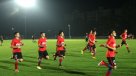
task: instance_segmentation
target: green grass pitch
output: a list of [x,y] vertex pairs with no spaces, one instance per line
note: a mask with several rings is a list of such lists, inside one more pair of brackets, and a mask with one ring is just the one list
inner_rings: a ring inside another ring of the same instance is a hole
[[[86,51],[84,55],[81,55],[80,52],[85,46],[86,43],[85,43],[84,39],[70,39],[72,40],[66,39],[65,41],[67,45],[66,47],[67,49],[66,57],[63,62],[63,65],[64,67],[60,69],[58,66],[58,60],[56,61],[53,60],[53,54],[55,53],[55,49],[56,41],[57,40],[49,39],[47,43],[48,51],[50,58],[49,60],[43,60],[41,65],[42,65],[43,70],[39,70],[36,68],[38,55],[38,50],[37,43],[33,43],[31,40],[23,40],[24,44],[25,44],[22,48],[23,58],[24,56],[24,62],[19,63],[19,68],[20,72],[19,73],[15,73],[14,70],[14,60],[10,59],[11,55],[12,57],[12,52],[10,46],[10,44],[11,40],[5,40],[3,46],[0,46],[0,76],[105,76],[105,72],[107,71],[107,68],[103,67],[99,67],[96,65],[100,62],[99,61],[103,60],[107,61],[105,57],[106,49],[104,48],[99,47],[99,44],[105,43],[106,41],[106,39],[98,39],[96,44],[97,48],[97,52],[96,57],[98,59],[92,59],[90,54],[89,51]],[[131,52],[130,54],[129,54],[124,46],[118,49],[118,53],[116,56],[117,69],[112,71],[112,76],[136,76],[136,40],[127,40],[127,42],[129,45]],[[120,43],[121,41],[122,40],[117,40],[117,43]]]

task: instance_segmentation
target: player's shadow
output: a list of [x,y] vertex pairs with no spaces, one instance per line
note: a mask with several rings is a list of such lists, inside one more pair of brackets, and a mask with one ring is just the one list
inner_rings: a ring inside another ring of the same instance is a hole
[[62,71],[66,73],[73,74],[82,75],[86,75],[86,73],[78,71],[71,70],[67,70],[62,68],[53,67],[49,66],[42,66],[43,69],[48,69],[53,70]]
[[6,60],[8,61],[2,60],[0,62],[6,64],[12,64],[15,63],[10,61]]
[[67,56],[76,57],[80,57],[81,55],[74,54],[68,53]]
[[63,69],[64,72],[71,74],[84,75],[86,75],[86,73],[78,71],[71,70],[67,70]]
[[37,57],[31,56],[22,56],[28,58],[39,59]]
[[1,70],[2,69],[11,70],[13,69],[9,69],[9,67],[0,65]]
[[47,69],[54,70],[61,70],[59,68],[48,66],[42,66],[43,69]]
[[24,60],[24,62],[35,63],[39,62],[38,61],[26,60]]

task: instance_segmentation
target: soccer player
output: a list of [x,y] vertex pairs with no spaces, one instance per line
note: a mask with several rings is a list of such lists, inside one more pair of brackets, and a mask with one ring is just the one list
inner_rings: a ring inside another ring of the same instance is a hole
[[58,56],[59,58],[59,66],[62,66],[62,62],[65,57],[65,49],[66,51],[65,47],[66,45],[64,41],[64,32],[62,31],[60,31],[57,38],[56,49],[57,50],[54,56],[54,59],[55,61]]
[[20,33],[19,32],[15,32],[14,34],[15,38],[13,40],[12,38],[11,47],[13,49],[12,53],[13,51],[13,56],[15,60],[15,72],[19,72],[18,66],[18,62],[22,62],[23,61],[23,57],[21,51],[21,46],[23,46],[23,42],[22,44],[20,37]]
[[1,34],[0,39],[0,46],[2,46],[3,42],[3,36]]
[[104,47],[108,49],[106,55],[108,62],[107,64],[103,59],[98,65],[99,66],[104,66],[108,67],[108,70],[105,76],[110,76],[111,74],[112,69],[116,69],[115,56],[117,52],[116,53],[116,48],[117,48],[121,47],[119,46],[120,45],[116,46],[116,39],[115,41],[116,32],[115,31],[111,31],[110,36],[109,34],[108,39],[106,45],[102,44],[99,46]]
[[120,36],[122,39],[121,45],[122,47],[125,43],[126,48],[129,54],[130,51],[127,43],[126,40],[128,36],[127,33],[127,29],[124,30],[124,31]]
[[93,57],[95,60],[96,48],[96,44],[95,46],[96,38],[96,31],[93,31],[92,35],[89,36],[89,41],[90,51],[92,55],[92,59]]
[[33,33],[32,38],[32,42],[36,42],[35,39],[35,35]]
[[89,35],[87,34],[89,33],[86,33],[85,40],[85,42],[88,42]]
[[42,69],[40,65],[42,61],[43,58],[48,59],[49,59],[49,56],[47,50],[47,40],[46,36],[44,32],[41,32],[40,34],[41,36],[38,41],[39,52],[38,50],[39,55],[38,62],[37,69]]
[[[89,44],[89,40],[83,50],[81,50],[81,54],[83,55],[85,51],[85,50],[90,49]],[[88,40],[91,35],[92,37],[92,30],[91,30],[88,36]]]

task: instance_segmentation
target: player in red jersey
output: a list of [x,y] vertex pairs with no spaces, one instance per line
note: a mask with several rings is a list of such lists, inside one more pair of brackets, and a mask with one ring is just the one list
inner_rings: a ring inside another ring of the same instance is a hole
[[127,29],[124,30],[124,31],[120,36],[122,39],[121,45],[122,47],[125,43],[126,48],[129,54],[130,51],[127,43],[126,40],[128,36],[127,33]]
[[15,60],[15,72],[19,72],[18,66],[18,62],[22,62],[23,61],[23,57],[21,51],[21,46],[23,46],[23,42],[22,44],[20,37],[20,33],[19,32],[15,32],[14,34],[15,36],[14,40],[13,38],[11,44],[11,48],[13,48],[13,52],[12,50],[13,54],[13,56]]
[[89,48],[90,51],[93,57],[91,57],[95,59],[96,49],[96,44],[95,46],[96,38],[96,31],[91,32],[93,31],[91,31],[89,35],[89,38],[87,46],[82,50],[81,49],[81,54],[83,54],[86,49]]
[[89,36],[89,43],[90,51],[93,57],[91,57],[95,59],[96,49],[96,44],[95,46],[96,38],[96,31],[93,31],[93,34]]
[[40,34],[41,36],[38,41],[38,45],[39,49],[38,53],[39,55],[38,62],[37,69],[42,69],[40,65],[43,58],[48,59],[49,59],[49,56],[47,50],[47,39],[45,33],[41,32]]
[[54,56],[54,59],[55,61],[58,56],[59,58],[59,66],[62,66],[62,62],[65,57],[65,51],[66,51],[65,47],[66,45],[64,41],[64,32],[62,31],[60,31],[57,38],[56,49],[57,50]]
[[115,41],[116,32],[114,31],[112,31],[108,37],[108,39],[106,45],[101,44],[101,45],[99,46],[104,47],[108,49],[106,55],[108,62],[107,64],[106,62],[102,60],[98,65],[99,66],[104,66],[108,67],[108,70],[105,76],[110,76],[111,74],[112,69],[116,69],[115,56],[117,52],[116,53],[116,48],[117,48],[121,47],[119,46],[120,45],[116,46],[116,39]]
[[[85,50],[89,49],[89,40],[83,50],[81,50],[81,54],[83,55],[85,51]],[[91,30],[88,36],[88,40],[89,38],[92,34],[92,30]]]

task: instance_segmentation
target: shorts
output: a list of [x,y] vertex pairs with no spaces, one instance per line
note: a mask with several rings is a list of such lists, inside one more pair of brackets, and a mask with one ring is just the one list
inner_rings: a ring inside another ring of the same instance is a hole
[[126,46],[127,44],[127,42],[122,40],[121,46],[125,44]]
[[65,56],[65,50],[60,50],[62,51],[58,51],[55,53],[55,57],[56,56],[62,57]]
[[107,57],[108,63],[112,66],[116,66],[115,57]]
[[39,56],[39,59],[46,58],[47,55],[48,57],[48,52],[46,51],[40,51],[38,52]]
[[13,57],[15,60],[18,59],[23,59],[22,53],[20,52],[15,52],[17,53],[13,53]]
[[94,50],[96,47],[95,43],[94,45],[89,45],[89,49],[90,51],[94,51]]

